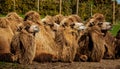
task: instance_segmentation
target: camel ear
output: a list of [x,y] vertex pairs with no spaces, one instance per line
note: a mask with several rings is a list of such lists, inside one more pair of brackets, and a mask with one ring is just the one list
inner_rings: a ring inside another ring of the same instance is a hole
[[89,27],[91,27],[95,25],[94,22],[90,22]]

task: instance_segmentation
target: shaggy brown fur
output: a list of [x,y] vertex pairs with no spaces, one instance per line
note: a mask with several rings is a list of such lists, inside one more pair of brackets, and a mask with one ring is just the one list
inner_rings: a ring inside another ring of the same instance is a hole
[[[88,20],[86,23],[86,25],[87,27],[91,25],[100,25],[97,23],[100,23],[105,22],[105,18],[103,14],[97,13],[95,14],[89,19]],[[93,22],[94,22],[94,23],[93,24]]]
[[60,14],[53,16],[53,21],[54,19],[55,23],[60,24],[60,23],[64,18],[65,17],[61,14]]
[[32,21],[31,20],[36,23],[39,24],[41,19],[39,14],[38,13],[33,11],[30,11],[26,13],[25,16],[24,21],[28,20]]
[[58,54],[56,45],[52,37],[51,38],[51,34],[50,36],[48,32],[47,32],[42,24],[41,22],[40,24],[40,16],[37,12],[33,11],[29,11],[31,12],[26,13],[24,21],[25,20],[29,20],[34,22],[40,26],[38,27],[42,30],[41,31],[37,33],[35,38],[36,42],[36,54],[34,60],[37,61],[43,62],[50,61],[55,61],[53,60],[58,58],[57,57]]
[[105,34],[103,36],[105,40],[105,46],[106,52],[105,50],[104,58],[110,58],[108,59],[116,57],[115,56],[115,39],[111,34],[111,33],[107,31],[110,30],[111,26],[112,27],[110,23],[105,22],[105,18],[103,14],[102,14],[97,13],[93,15],[91,19],[87,22],[86,26],[89,26],[87,27],[92,26],[99,26],[100,30],[101,28],[101,33]]
[[73,62],[73,60],[74,60],[77,48],[78,47],[76,37],[76,32],[73,32],[75,31],[70,28],[71,27],[66,27],[66,28],[61,29],[56,32],[56,34],[55,41],[59,48],[59,61],[66,62]]
[[[55,36],[55,40],[54,40],[42,24],[40,23],[42,25],[39,25],[41,30],[40,32],[36,34],[36,47],[37,45],[36,51],[36,55],[34,60],[37,61],[43,62],[50,61],[57,61],[59,60],[65,62],[72,62],[74,59],[76,52],[77,44],[76,40],[76,36],[75,34],[70,27],[68,27],[60,28],[57,32]],[[30,14],[29,17],[31,17]],[[36,16],[35,14],[34,17]],[[35,20],[38,21],[40,20]],[[34,13],[36,13],[35,11]]]
[[16,33],[18,29],[18,25],[22,23],[23,23],[23,19],[15,12],[10,12],[12,13],[8,13],[6,17],[9,21],[11,23],[9,24],[14,34],[15,34],[15,31]]
[[36,50],[35,39],[34,35],[35,35],[33,30],[33,33],[30,29],[33,24],[33,22],[27,21],[25,22],[24,23],[24,27],[19,33],[15,34],[12,40],[11,45],[11,51],[14,55],[14,58],[16,58],[16,62],[17,61],[22,64],[31,64],[33,59],[34,59]]
[[95,14],[91,17],[97,20],[102,22],[106,20],[105,19],[104,15],[100,13],[97,13]]
[[110,28],[110,25],[109,27],[107,26],[111,24],[103,22],[105,21],[105,20],[104,16],[102,14],[98,14],[98,13],[94,15],[93,16],[93,17],[89,19],[87,23],[86,22],[86,26],[89,28],[84,32],[81,34],[84,34],[80,37],[79,38],[79,42],[78,40],[79,47],[78,52],[76,56],[76,60],[89,61],[97,61],[97,62],[101,60],[103,58],[105,51],[105,47],[106,43],[104,37],[105,39],[104,34],[102,31],[102,30],[106,30]]
[[83,35],[81,35],[81,37],[79,39],[78,43],[79,47],[77,52],[75,60],[77,61],[81,60],[82,61],[87,61],[98,62],[103,58],[105,50],[104,43],[105,45],[103,35],[101,32],[100,28],[97,26],[92,26],[94,27],[90,27],[87,29],[87,33],[83,32],[82,31]]
[[60,24],[61,26],[68,27],[74,22],[73,19],[70,19],[67,17],[63,19]]
[[8,19],[4,18],[0,18],[0,28],[8,28],[9,24],[9,23]]
[[42,21],[44,25],[44,27],[49,34],[53,37],[54,40],[55,37],[55,31],[56,31],[58,26],[57,25],[53,20],[52,16],[48,16],[48,14],[46,17],[42,19]]
[[107,59],[114,59],[115,57],[115,53],[116,49],[115,51],[116,45],[115,41],[116,43],[116,39],[109,31],[105,30],[101,32],[104,33],[104,38],[106,43],[105,46],[106,51],[104,55],[104,58]]
[[116,38],[116,45],[115,52],[115,56],[116,58],[120,58],[120,29],[117,33]]
[[81,18],[77,15],[71,15],[66,17],[61,21],[60,25],[65,26],[63,27],[68,27],[75,24],[76,23],[82,23],[82,22]]
[[5,18],[0,18],[0,34],[1,32],[0,37],[0,61],[13,61],[12,54],[10,52],[10,43],[13,36],[13,33],[10,27],[9,26],[9,21]]
[[[70,26],[66,26],[66,27],[62,25],[57,29],[59,30],[56,30],[55,34],[55,38],[54,38],[57,45],[58,51],[58,60],[64,62],[72,62],[74,59],[76,52],[77,46],[76,35],[75,31],[70,28]],[[51,25],[50,23],[55,21],[52,21],[52,17],[48,16],[47,16],[41,21],[46,24]],[[46,25],[45,28],[48,28],[49,29]],[[51,30],[53,30],[52,27]]]
[[55,22],[53,21],[53,17],[48,15],[46,17],[42,19],[43,24],[45,25],[49,25],[53,26]]
[[[78,44],[78,39],[77,41],[78,35],[77,37],[78,33],[78,29],[74,27],[76,26],[77,28],[76,24],[77,26],[79,22],[76,20],[77,19],[72,16],[69,16],[65,18],[61,21],[60,26],[60,31],[59,29],[56,33],[55,41],[60,48],[60,50],[59,54],[60,52],[59,56],[60,60],[66,62],[72,62],[75,58],[76,52],[78,47],[77,42]],[[62,30],[61,28],[62,26]],[[80,30],[79,31],[80,33]]]
[[81,23],[82,21],[82,20],[78,15],[74,14],[67,17],[70,19],[72,19],[76,22],[77,22]]

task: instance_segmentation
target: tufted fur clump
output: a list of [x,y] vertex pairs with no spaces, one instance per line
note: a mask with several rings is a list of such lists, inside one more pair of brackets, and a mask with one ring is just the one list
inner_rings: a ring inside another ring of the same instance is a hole
[[77,16],[79,15],[73,14],[69,16],[68,17],[68,18],[73,19],[74,22],[78,22],[81,23],[82,21],[81,17]]
[[58,50],[59,56],[58,54],[59,60],[59,61],[66,62],[73,62],[75,57],[76,52],[78,47],[76,37],[76,32],[69,27],[65,28],[63,28],[58,30],[56,33],[55,37],[55,41],[59,49]]
[[7,20],[8,18],[9,24],[14,34],[17,32],[19,24],[23,23],[23,18],[19,16],[16,12],[11,12],[6,15]]
[[23,18],[19,16],[16,12],[11,12],[7,14],[6,17],[8,17],[9,20],[15,20],[17,22],[22,22]]
[[105,21],[105,16],[102,14],[100,13],[96,13],[91,17],[97,20],[102,22]]
[[106,51],[105,47],[106,43],[104,35],[105,34],[101,31],[104,30],[109,30],[111,28],[111,24],[107,22],[105,22],[105,18],[104,18],[103,14],[97,14],[99,13],[95,14],[91,17],[93,18],[90,18],[86,24],[87,29],[84,31],[83,32],[81,36],[82,37],[79,37],[78,41],[79,47],[76,57],[77,59],[75,60],[87,61],[98,62],[103,58],[105,54],[104,54]]
[[115,54],[115,58],[120,58],[120,29],[117,33],[117,34],[115,38],[116,38],[116,42],[114,43],[116,43]]
[[62,14],[58,14],[58,15],[53,16],[53,19],[55,23],[60,24],[61,21],[65,18]]
[[55,36],[55,33],[59,26],[57,23],[55,23],[52,16],[47,15],[46,17],[41,20],[41,21],[44,25],[45,30],[51,35],[51,38],[52,36],[54,40]]
[[8,18],[7,20],[4,16],[3,18],[0,18],[0,34],[1,32],[0,37],[0,61],[6,61],[10,62],[13,61],[13,57],[11,56],[13,56],[10,52],[10,45],[13,35],[13,33],[9,25],[9,23]]
[[36,34],[35,38],[36,44],[35,42],[36,46],[36,52],[34,60],[40,62],[46,62],[57,61],[58,57],[57,58],[58,53],[56,44],[55,44],[54,40],[48,32],[50,32],[46,30],[44,26],[41,22],[40,16],[37,12],[33,11],[29,11],[27,14],[26,12],[25,19],[23,20],[27,21],[25,20],[29,20],[35,23],[35,24],[39,24],[38,25],[41,30],[41,31]]
[[38,13],[34,11],[30,11],[26,13],[25,16],[24,21],[29,20],[34,22],[38,24],[40,24],[40,20],[41,20],[39,13]]
[[3,18],[0,18],[0,27],[3,28],[7,28],[9,26],[10,22],[8,20],[8,18],[7,20],[4,16]]
[[35,56],[36,49],[35,38],[36,31],[37,33],[39,29],[38,30],[37,25],[34,25],[34,23],[30,21],[25,21],[21,30],[21,31],[13,36],[11,44],[11,51],[14,55],[15,60],[13,61],[16,61],[22,64],[31,64]]
[[100,59],[102,59],[104,55],[105,49],[104,45],[105,43],[103,36],[103,33],[102,35],[100,28],[98,26],[94,26],[92,27],[91,27],[87,29],[85,30],[87,31],[83,31],[81,36],[78,40],[78,42],[79,48],[78,48],[75,60],[78,61],[83,61],[98,62],[102,60]]
[[105,31],[101,31],[104,33],[104,37],[106,44],[105,43],[105,48],[106,50],[104,55],[104,59],[115,59],[115,54],[117,50],[115,50],[116,48],[116,43],[117,45],[116,40],[116,38],[111,34],[112,33],[107,30],[103,30]]
[[[105,42],[104,43],[105,51],[103,59],[104,58],[114,58],[115,50],[115,38],[110,34],[111,33],[107,31],[110,30],[112,28],[112,24],[108,22],[105,22],[105,18],[103,14],[97,13],[93,15],[92,18],[90,18],[86,24],[87,27],[99,26],[98,27],[100,30],[102,35],[103,33],[103,35],[102,39],[103,37]],[[94,30],[94,29],[93,28],[93,30]]]

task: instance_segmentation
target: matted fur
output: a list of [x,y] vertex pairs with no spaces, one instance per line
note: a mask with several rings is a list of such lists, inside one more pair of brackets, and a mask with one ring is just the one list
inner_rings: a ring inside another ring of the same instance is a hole
[[83,31],[83,35],[80,37],[79,38],[78,45],[79,43],[79,48],[77,53],[76,56],[75,60],[87,61],[91,61],[98,62],[103,58],[105,51],[105,46],[104,46],[106,43],[104,37],[104,33],[101,32],[103,31],[101,31],[103,27],[107,27],[103,25],[105,24],[103,24],[105,20],[104,21],[104,16],[101,14],[96,14],[91,17],[93,18],[91,18],[87,21],[86,26],[88,28],[84,33]]
[[53,16],[53,21],[54,19],[55,23],[60,24],[60,23],[64,18],[65,17],[61,14],[60,14]]
[[[100,30],[101,28],[101,33],[103,33],[103,36],[105,40],[105,46],[106,52],[105,50],[104,58],[108,59],[109,57],[109,59],[114,58],[115,58],[115,39],[110,32],[107,31],[110,29],[105,28],[104,30],[103,27],[107,27],[108,25],[105,26],[105,18],[103,14],[97,13],[93,15],[91,19],[87,22],[86,26],[99,26]],[[113,25],[109,23],[109,26],[111,26]]]
[[115,52],[115,56],[116,58],[120,58],[120,29],[117,33],[117,34],[115,38],[116,38],[116,43],[115,41],[116,45]]
[[63,19],[60,24],[61,26],[68,27],[72,24],[74,23],[72,22],[74,22],[72,18],[68,19],[70,18],[67,17]]
[[75,19],[73,20],[79,23],[83,22],[82,21],[81,17],[77,16],[79,15],[74,14],[67,17],[70,18]]
[[64,28],[57,31],[56,34],[55,41],[58,47],[59,47],[58,51],[59,49],[59,61],[66,62],[73,62],[75,57],[76,52],[78,47],[76,37],[76,33],[74,32],[75,31],[68,27],[66,28],[64,30]]
[[105,50],[104,44],[105,46],[105,41],[103,37],[103,33],[102,35],[100,28],[99,30],[97,26],[97,28],[95,27],[94,29],[94,26],[91,30],[91,31],[88,32],[90,33],[93,43],[93,49],[90,54],[90,58],[89,61],[96,61],[98,62],[103,58]]
[[11,12],[9,13],[5,16],[9,18],[7,19],[13,20],[20,23],[21,21],[22,23],[23,18],[19,16],[16,12]]
[[41,21],[40,16],[37,12],[33,11],[29,11],[31,12],[26,13],[24,21],[25,19],[25,21],[28,20],[32,21],[39,25],[39,27],[41,30],[41,31],[37,33],[35,38],[36,42],[36,52],[34,60],[37,61],[42,62],[55,61],[54,59],[57,59],[57,56],[58,54],[56,45],[53,39],[49,33],[45,30],[44,25],[43,26],[41,22],[40,24],[40,19]]
[[52,17],[52,16],[47,15],[46,17],[41,20],[43,21],[41,21],[44,25],[45,30],[51,35],[51,38],[52,36],[54,40],[55,37],[55,29],[56,31],[55,26],[56,28],[55,23]]
[[97,20],[102,22],[105,21],[105,16],[102,14],[100,13],[96,13],[91,17],[94,18]]
[[120,29],[117,33],[116,38],[119,39],[120,39]]
[[105,43],[103,36],[103,34],[102,34],[100,29],[98,28],[100,27],[94,26],[92,27],[91,27],[87,29],[87,33],[84,34],[80,37],[78,42],[79,46],[76,56],[75,60],[78,61],[80,60],[83,61],[98,62],[103,58],[105,50],[104,43],[105,45],[104,41]]
[[43,24],[46,25],[52,25],[56,22],[53,21],[53,17],[49,15],[46,16],[46,17],[42,19]]
[[34,37],[33,33],[29,33],[27,29],[26,31],[26,28],[29,24],[31,27],[32,23],[33,22],[27,21],[25,22],[24,23],[24,27],[23,28],[19,33],[15,34],[13,38],[12,37],[11,47],[11,51],[14,55],[14,58],[16,58],[15,62],[16,61],[17,61],[22,64],[31,64],[35,56],[36,49],[35,40],[35,35]]
[[[76,52],[77,45],[76,40],[76,36],[72,30],[68,28],[69,29],[65,29],[63,28],[62,30],[58,30],[56,34],[55,41],[48,32],[43,25],[39,25],[41,30],[40,32],[36,34],[36,47],[37,45],[36,50],[36,55],[34,60],[37,61],[43,62],[50,61],[48,62],[53,61],[60,61],[58,60],[65,62],[72,62],[74,59]],[[40,20],[35,20],[38,21]],[[60,43],[59,41],[60,39]],[[62,42],[64,43],[61,43]]]
[[[76,52],[77,46],[76,35],[75,31],[70,28],[70,26],[65,27],[61,26],[59,28],[55,33],[55,38],[54,39],[56,40],[54,40],[57,46],[56,48],[58,51],[58,60],[57,58],[58,61],[67,62],[73,62]],[[50,16],[46,16],[42,21],[43,21],[44,24],[45,22],[45,28],[50,29],[50,28],[47,27],[49,24],[49,26],[50,27],[50,25],[53,23],[50,23],[54,21],[52,21]],[[51,29],[52,32],[52,27]],[[51,30],[48,31],[49,32]]]
[[16,12],[11,12],[7,14],[6,17],[9,21],[11,23],[9,24],[14,34],[15,34],[15,31],[16,33],[18,29],[18,25],[22,23],[23,23],[23,18],[19,16]]
[[116,51],[115,53],[116,49],[115,51],[116,45],[116,38],[110,33],[112,32],[110,32],[106,30],[107,31],[102,32],[104,33],[104,38],[106,43],[105,46],[106,52],[105,50],[104,58],[107,59],[114,59],[115,57],[115,55]]
[[0,61],[13,61],[12,54],[10,52],[10,43],[12,39],[13,35],[13,33],[10,27],[9,26],[9,21],[5,18],[0,18],[0,34],[1,32],[0,37]]
[[86,25],[87,27],[91,25],[90,24],[94,25],[98,25],[98,23],[103,22],[105,22],[105,18],[103,14],[97,13],[95,14],[90,18],[87,20]]
[[61,25],[65,27],[67,26],[68,27],[75,24],[76,23],[82,23],[82,19],[77,15],[71,15],[66,17],[60,22],[60,26]]
[[9,20],[4,17],[2,18],[1,16],[0,21],[0,27],[3,28],[8,28],[8,27],[10,23],[11,22],[7,21]]
[[30,11],[26,13],[25,16],[24,21],[29,20],[39,24],[41,19],[39,13],[38,13],[34,11]]

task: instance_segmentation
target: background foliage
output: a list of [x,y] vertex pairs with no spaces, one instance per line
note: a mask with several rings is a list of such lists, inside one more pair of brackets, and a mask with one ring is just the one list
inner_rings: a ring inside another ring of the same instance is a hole
[[[110,0],[79,0],[79,13],[78,15],[84,20],[88,19],[91,15],[91,5],[93,9],[92,11],[93,15],[95,13],[101,13],[105,15],[107,20],[110,21],[112,21],[112,1]],[[14,0],[0,0],[0,14],[5,15],[10,12],[15,11],[18,13],[19,14],[24,14],[30,10],[38,11],[37,10],[37,5],[38,0],[15,0],[15,10],[14,9],[14,2],[13,2]],[[54,15],[59,14],[59,0],[40,0],[39,3],[39,13],[43,16],[50,15]],[[62,0],[62,14],[65,15],[75,14],[76,12],[76,0]],[[116,21],[119,20],[120,20],[120,5],[116,3]]]

